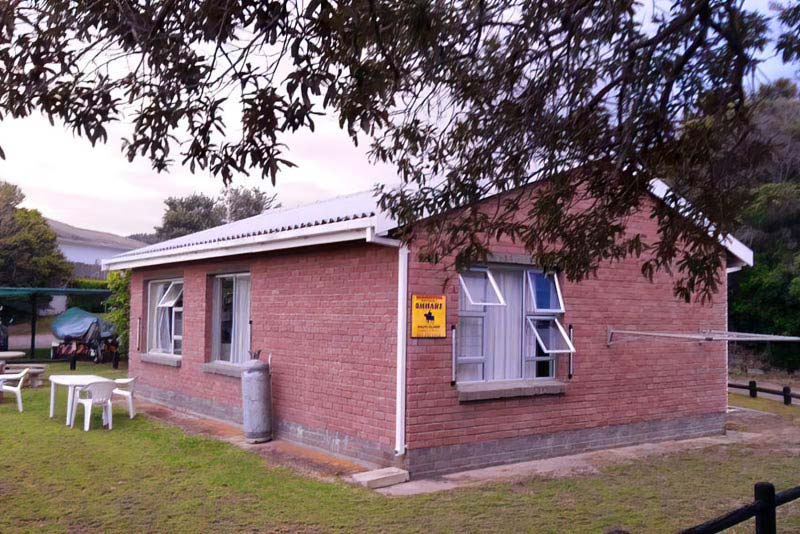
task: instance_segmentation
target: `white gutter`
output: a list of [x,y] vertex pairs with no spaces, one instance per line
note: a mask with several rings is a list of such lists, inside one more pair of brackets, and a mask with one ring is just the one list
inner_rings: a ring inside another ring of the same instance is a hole
[[230,256],[240,254],[246,254],[285,249],[364,239],[364,231],[374,223],[372,217],[308,227],[269,234],[264,234],[223,241],[216,241],[171,249],[135,254],[127,253],[101,261],[103,270],[117,270]]
[[408,267],[409,249],[398,240],[375,236],[375,228],[369,227],[366,233],[366,241],[371,243],[398,248],[398,271],[397,294],[396,373],[395,455],[400,456],[405,454],[406,448],[405,435],[406,385],[407,345],[407,319],[408,309],[407,304],[408,282]]
[[[754,262],[754,258],[753,251],[732,235],[728,234],[719,236],[719,243],[746,266],[753,266]],[[649,185],[651,192],[657,197],[665,201],[670,191],[670,187],[663,181],[659,179],[652,179]],[[675,203],[672,207],[676,209],[683,215],[689,217],[693,208],[687,200],[681,197],[676,197]],[[713,234],[713,227],[705,217],[703,217],[709,230],[709,234]]]

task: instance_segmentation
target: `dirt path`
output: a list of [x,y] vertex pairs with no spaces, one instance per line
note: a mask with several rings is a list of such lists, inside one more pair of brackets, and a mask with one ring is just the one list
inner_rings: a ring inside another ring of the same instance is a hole
[[[30,348],[30,334],[16,334],[14,335],[9,335],[9,350],[22,350]],[[36,338],[36,348],[50,348],[52,342],[56,339],[51,333],[37,333]]]

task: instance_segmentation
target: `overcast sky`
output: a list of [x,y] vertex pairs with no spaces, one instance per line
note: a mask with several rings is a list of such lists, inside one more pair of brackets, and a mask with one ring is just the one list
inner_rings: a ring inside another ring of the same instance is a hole
[[[23,120],[5,120],[0,123],[0,144],[6,153],[6,160],[0,160],[0,179],[20,185],[26,196],[25,206],[39,209],[45,216],[78,226],[122,234],[149,232],[160,222],[164,198],[200,192],[216,196],[220,192],[221,182],[204,173],[193,174],[179,165],[173,166],[169,172],[155,173],[145,158],[130,163],[122,156],[120,138],[127,132],[120,126],[111,129],[108,144],[92,147],[86,139],[76,137],[59,126],[52,127],[45,118],[34,116]],[[290,148],[287,157],[299,167],[279,173],[277,187],[259,178],[239,178],[234,185],[257,186],[268,193],[276,192],[284,205],[290,206],[369,189],[377,182],[390,183],[397,182],[393,170],[385,166],[375,167],[368,164],[365,143],[356,148],[333,120],[320,119],[315,133],[304,132],[287,139]],[[757,82],[794,76],[794,71],[773,57],[763,64]],[[747,0],[749,5],[766,11],[768,0]]]

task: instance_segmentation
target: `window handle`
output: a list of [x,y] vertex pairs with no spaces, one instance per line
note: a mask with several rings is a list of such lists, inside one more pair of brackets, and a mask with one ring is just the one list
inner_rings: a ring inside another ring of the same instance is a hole
[[451,325],[452,350],[452,371],[451,386],[456,386],[456,334],[457,332],[456,325]]
[[141,342],[142,332],[141,321],[141,317],[137,318],[136,342],[136,348],[137,352],[141,352]]
[[[569,355],[568,372],[568,379],[572,380],[574,371],[573,360],[574,353],[570,351]],[[570,342],[574,345],[573,334],[573,328],[572,324],[568,324],[568,333]]]

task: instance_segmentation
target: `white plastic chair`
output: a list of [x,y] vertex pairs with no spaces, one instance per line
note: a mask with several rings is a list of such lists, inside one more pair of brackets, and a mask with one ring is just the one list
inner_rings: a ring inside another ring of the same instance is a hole
[[[5,393],[13,393],[16,397],[18,411],[23,413],[22,392],[22,388],[30,370],[29,368],[26,368],[17,373],[0,375],[0,390]],[[6,385],[7,381],[18,381],[16,386]]]
[[117,386],[113,391],[113,394],[127,399],[129,412],[129,416],[132,420],[135,416],[135,409],[133,401],[133,396],[136,377],[131,378],[122,378],[113,380]]
[[[86,385],[77,390],[74,396],[72,412],[72,418],[70,422],[70,427],[74,427],[74,423],[77,412],[78,404],[83,405],[85,410],[84,429],[86,431],[90,430],[91,412],[92,406],[102,406],[103,412],[103,423],[108,425],[110,431],[112,428],[112,406],[111,399],[116,383],[112,381],[98,381]],[[81,394],[87,394],[83,398]]]

